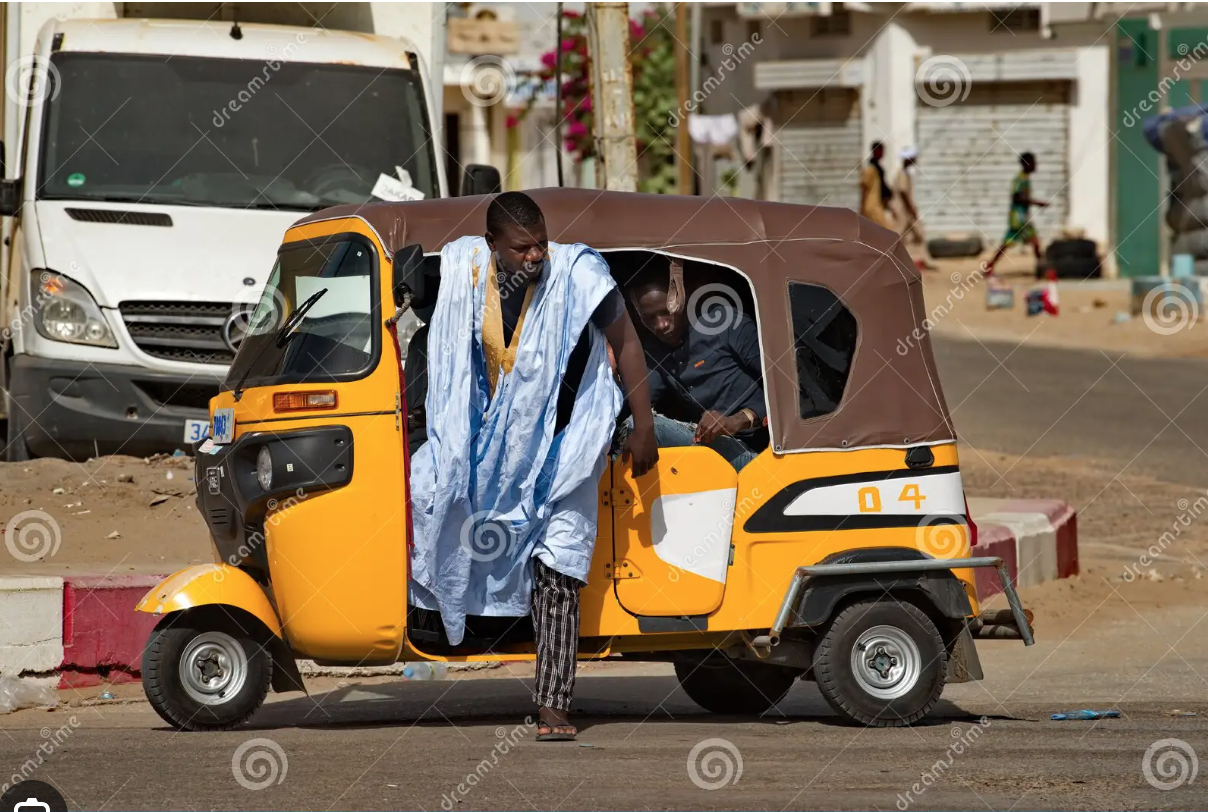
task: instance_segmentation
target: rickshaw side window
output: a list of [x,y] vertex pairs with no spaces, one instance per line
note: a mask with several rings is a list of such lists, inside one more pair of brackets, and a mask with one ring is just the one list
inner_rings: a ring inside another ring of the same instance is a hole
[[799,410],[802,418],[806,419],[830,413],[837,410],[847,383],[857,343],[858,330],[855,318],[833,292],[821,286],[796,282],[789,282],[789,297],[799,389]]

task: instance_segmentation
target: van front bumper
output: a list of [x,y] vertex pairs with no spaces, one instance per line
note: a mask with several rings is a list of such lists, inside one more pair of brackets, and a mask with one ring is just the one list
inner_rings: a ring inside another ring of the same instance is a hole
[[32,455],[84,459],[101,454],[119,453],[139,456],[190,448],[185,439],[185,422],[189,419],[208,419],[208,400],[218,393],[222,373],[189,375],[155,372],[141,367],[103,364],[18,355],[10,359],[11,420],[15,420]]

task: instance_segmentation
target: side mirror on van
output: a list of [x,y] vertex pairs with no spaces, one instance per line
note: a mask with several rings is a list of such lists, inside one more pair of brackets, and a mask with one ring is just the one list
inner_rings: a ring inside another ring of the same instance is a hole
[[474,164],[468,164],[464,170],[458,195],[463,196],[494,194],[501,192],[502,188],[501,176],[498,169],[490,165]]
[[393,275],[392,282],[393,298],[396,309],[402,307],[405,303],[412,305],[418,300],[422,300],[425,294],[424,259],[422,246],[418,244],[410,244],[396,252],[393,262]]

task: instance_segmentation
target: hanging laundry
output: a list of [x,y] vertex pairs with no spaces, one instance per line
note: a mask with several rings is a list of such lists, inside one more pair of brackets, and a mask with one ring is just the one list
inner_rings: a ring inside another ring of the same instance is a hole
[[703,115],[693,114],[688,116],[688,126],[690,136],[693,142],[702,145],[711,145],[716,147],[729,146],[737,136],[739,131],[738,120],[734,114],[718,115]]

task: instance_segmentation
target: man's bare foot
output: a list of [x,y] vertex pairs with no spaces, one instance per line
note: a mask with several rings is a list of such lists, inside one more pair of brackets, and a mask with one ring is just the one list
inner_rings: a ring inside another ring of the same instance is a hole
[[540,708],[538,726],[537,741],[574,741],[578,730],[570,723],[568,715],[565,711],[561,711],[548,708]]

